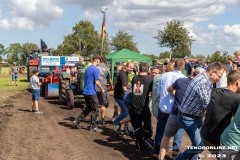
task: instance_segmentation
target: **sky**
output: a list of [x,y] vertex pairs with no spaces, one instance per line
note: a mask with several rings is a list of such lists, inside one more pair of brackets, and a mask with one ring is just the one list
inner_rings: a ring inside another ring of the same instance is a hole
[[221,52],[227,51],[231,56],[236,50],[240,50],[240,0],[194,0],[128,0],[0,0],[0,43],[7,47],[13,43],[19,43],[23,44],[27,42],[31,43],[35,43],[39,45],[42,38],[49,48],[55,48],[63,42],[64,36],[72,33],[72,27],[82,20],[88,20],[92,22],[99,34],[101,33],[101,29],[103,16],[100,9],[106,9],[106,30],[109,37],[114,36],[119,29],[126,30],[129,34],[134,35],[134,41],[137,42],[137,46],[141,54],[154,54],[158,56],[161,52],[169,51],[169,48],[161,48],[153,37],[157,35],[157,30],[162,30],[166,27],[166,23],[172,20],[180,20],[188,30],[191,36],[194,40],[191,50],[193,55],[211,55],[217,50]]

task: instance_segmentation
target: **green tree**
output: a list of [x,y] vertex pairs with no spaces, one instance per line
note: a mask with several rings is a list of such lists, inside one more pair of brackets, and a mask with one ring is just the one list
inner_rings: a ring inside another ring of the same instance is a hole
[[[157,43],[158,43],[160,47],[167,47],[171,49],[170,53],[170,57],[171,59],[172,52],[178,47],[182,48],[180,47],[184,46],[190,48],[193,41],[189,35],[189,34],[188,30],[182,25],[184,24],[179,21],[173,20],[169,22],[167,22],[167,26],[162,30],[158,30],[158,33],[156,37],[153,37],[157,39]],[[188,52],[184,53],[187,54]]]
[[191,51],[190,46],[186,45],[178,45],[177,47],[176,45],[176,49],[175,47],[172,53],[172,57],[175,58],[182,58],[186,56],[190,56],[191,55]]
[[7,47],[5,52],[7,55],[8,60],[6,60],[10,63],[17,62],[19,64],[21,61],[21,56],[23,52],[23,49],[20,43],[13,43],[12,45],[11,43],[9,47]]
[[131,51],[139,52],[138,48],[137,47],[137,43],[133,41],[134,35],[130,35],[129,33],[124,30],[119,30],[114,37],[113,35],[112,38],[111,45],[114,49],[112,50],[117,51],[125,48],[126,49],[133,50]]
[[152,59],[153,60],[155,60],[159,58],[159,57],[153,54],[143,54],[143,55],[148,57]]
[[224,52],[224,53],[222,56],[221,53],[218,51],[215,52],[215,53],[210,56],[210,61],[213,62],[225,62],[226,61],[226,57],[228,53],[229,52]]
[[196,55],[192,58],[203,59],[207,59],[207,57],[202,54],[198,54]]
[[100,36],[94,26],[90,21],[83,21],[83,20],[81,21],[73,27],[73,36],[76,40],[77,38],[77,46],[75,46],[79,52],[81,47],[81,43],[83,44],[85,48],[85,52],[81,51],[81,55],[88,56],[94,54],[100,54],[101,48],[101,41]]
[[170,52],[166,51],[165,52],[161,52],[159,56],[160,59],[164,59],[169,57],[170,56]]
[[4,45],[0,44],[0,55],[4,54],[5,49],[4,51]]
[[[83,56],[89,56],[93,54],[100,54],[101,52],[101,41],[100,36],[91,22],[86,20],[87,21],[82,20],[73,27],[73,33],[68,35],[64,37],[63,43],[59,45],[56,51],[56,54],[61,55],[66,55],[75,54]],[[109,42],[107,37],[104,41],[103,55],[109,53]],[[80,46],[84,45],[84,49]]]
[[4,54],[4,45],[0,44],[0,61],[3,61],[2,55]]

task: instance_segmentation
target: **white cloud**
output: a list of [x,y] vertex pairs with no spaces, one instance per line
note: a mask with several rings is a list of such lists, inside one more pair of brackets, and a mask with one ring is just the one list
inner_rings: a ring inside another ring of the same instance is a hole
[[[0,11],[0,20],[1,24],[0,27],[5,29],[10,28],[16,28],[26,30],[32,30],[34,24],[40,26],[40,28],[44,28],[45,26],[49,26],[50,22],[57,19],[61,18],[63,15],[63,9],[59,6],[52,3],[52,0],[7,0],[3,0],[2,6],[3,4],[5,8],[9,10],[9,12],[7,15],[3,15]],[[6,18],[7,16],[12,18]],[[6,26],[3,25],[5,24]]]
[[0,22],[0,28],[7,29],[9,29],[11,26],[10,22],[6,19],[1,19]]
[[208,29],[214,31],[212,30],[217,30],[219,27],[215,25],[211,24],[209,24],[208,27]]
[[226,36],[228,37],[237,38],[235,39],[240,39],[240,24],[235,24],[233,25],[225,25],[223,30]]
[[22,18],[27,18],[36,23],[39,24],[46,26],[48,26],[51,21],[62,17],[63,15],[63,9],[59,6],[55,5],[50,1],[52,0],[20,0],[22,1],[16,0],[11,0],[10,3],[11,3],[12,13],[13,16],[24,17]]
[[15,17],[11,20],[11,24],[15,26],[11,26],[14,27],[15,27],[19,29],[26,30],[32,30],[33,26],[33,22],[29,19],[25,17]]

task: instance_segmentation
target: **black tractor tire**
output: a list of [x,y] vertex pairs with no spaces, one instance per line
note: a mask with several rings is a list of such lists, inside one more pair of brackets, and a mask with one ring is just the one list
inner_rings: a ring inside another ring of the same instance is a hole
[[70,88],[70,84],[69,79],[63,79],[61,75],[59,78],[59,103],[62,104],[66,104],[67,102],[67,90],[71,89]]
[[74,107],[74,95],[72,90],[67,90],[67,106],[69,109],[73,109]]
[[31,78],[33,74],[33,70],[36,69],[38,69],[38,66],[29,66],[28,64],[27,69],[27,75],[28,81],[30,81],[30,77]]
[[40,87],[40,96],[44,97],[45,95],[45,84],[43,82],[42,85]]

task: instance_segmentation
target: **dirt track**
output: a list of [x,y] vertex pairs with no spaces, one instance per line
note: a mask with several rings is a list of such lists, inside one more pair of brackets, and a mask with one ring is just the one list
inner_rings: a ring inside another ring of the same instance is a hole
[[[73,160],[86,160],[90,159],[99,160],[113,160],[134,159],[138,160],[143,159],[150,159],[152,152],[149,148],[144,154],[137,151],[133,140],[127,136],[119,136],[114,132],[113,127],[110,123],[105,126],[103,133],[89,132],[89,117],[87,117],[86,122],[81,123],[82,129],[77,129],[72,126],[71,122],[81,111],[81,104],[77,103],[78,108],[71,110],[66,109],[64,106],[58,104],[56,99],[51,99],[47,100],[43,98],[40,99],[40,110],[44,112],[42,115],[37,115],[30,112],[31,108],[31,93],[24,89],[20,94],[8,98],[8,100],[3,103],[1,101],[0,114],[0,160],[13,160],[17,159],[24,160],[67,160],[65,159]],[[107,111],[107,119],[109,122],[113,112],[113,98],[110,96],[110,106]]]

